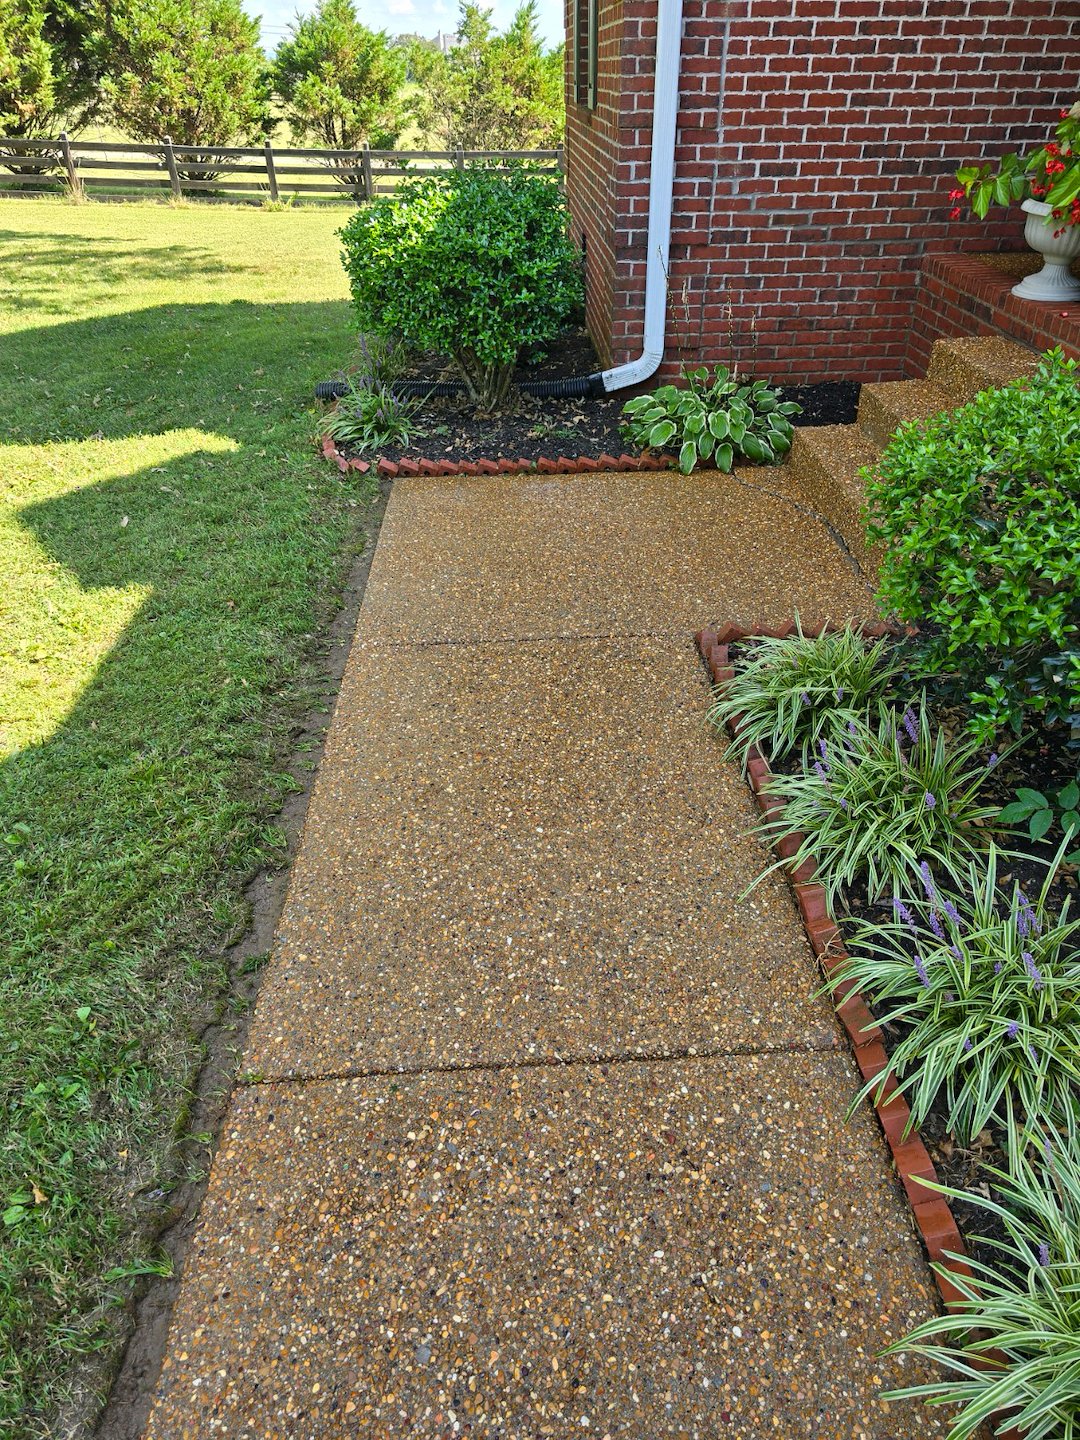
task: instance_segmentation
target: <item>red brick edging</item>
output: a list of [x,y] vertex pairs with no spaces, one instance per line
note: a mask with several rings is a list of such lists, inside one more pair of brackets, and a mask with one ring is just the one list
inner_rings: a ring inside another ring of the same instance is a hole
[[[928,1255],[958,1273],[971,1275],[966,1263],[949,1260],[945,1253],[966,1254],[960,1233],[945,1198],[926,1189],[919,1181],[937,1179],[930,1155],[916,1130],[904,1135],[911,1112],[891,1075],[874,1106]],[[816,867],[812,859],[788,874],[811,946],[827,979],[846,960],[839,929],[829,911],[825,888],[814,879]],[[854,981],[844,981],[837,991],[838,1013],[850,1038],[857,1066],[865,1082],[878,1077],[889,1067],[881,1032]],[[746,629],[730,623],[718,631],[706,629],[696,634],[697,643],[714,683],[721,687],[735,676],[729,655],[730,644],[748,637],[774,636],[781,639],[795,632],[794,624],[777,628],[755,627]],[[782,814],[783,801],[766,793],[771,770],[765,757],[755,744],[749,751],[747,775],[760,809],[769,819]],[[781,858],[792,859],[805,838],[801,831],[780,837],[774,848]],[[951,1307],[961,1294],[943,1277],[936,1277],[944,1304]],[[869,638],[893,633],[885,623],[860,627]],[[733,735],[739,734],[742,716],[734,716],[729,727]],[[806,635],[819,635],[823,627],[802,627]]]
[[[542,457],[536,460],[499,458],[470,461],[447,459],[436,461],[425,459],[415,461],[404,458],[394,463],[380,456],[374,464],[378,473],[389,478],[413,476],[492,475],[531,472],[543,474],[577,474],[601,471],[658,471],[671,468],[675,463],[674,457],[665,454],[631,456],[627,454],[615,457],[605,453],[597,457]],[[319,443],[324,458],[334,461],[343,474],[352,469],[364,474],[372,469],[372,463],[343,456],[330,436],[324,435]]]
[[[904,1134],[911,1112],[893,1077],[889,1076],[874,1107],[900,1180],[903,1185],[919,1235],[930,1258],[952,1273],[970,1278],[973,1272],[963,1258],[968,1253],[945,1196],[927,1190],[921,1181],[938,1179],[928,1151],[916,1128]],[[830,977],[847,957],[839,930],[829,910],[824,886],[815,880],[816,864],[811,858],[794,870],[785,870],[813,950],[826,977]],[[847,980],[837,988],[837,1011],[849,1036],[858,1070],[867,1083],[883,1074],[889,1065],[882,1034],[854,980]],[[726,625],[719,630],[703,629],[694,636],[712,681],[721,688],[735,677],[728,648],[742,639],[757,637],[785,638],[797,631],[794,622],[778,627]],[[766,792],[771,767],[757,745],[752,745],[748,753],[747,775],[759,807],[770,818],[782,814],[784,802]],[[934,1271],[934,1276],[944,1307],[952,1311],[964,1297],[945,1275]],[[781,837],[773,847],[781,858],[792,859],[806,836],[795,830]],[[880,621],[857,627],[868,639],[898,633],[895,628]],[[811,637],[839,627],[826,623],[818,627],[803,625],[803,633]],[[995,1430],[998,1440],[1024,1440],[1018,1429]],[[996,1363],[992,1352],[983,1358],[972,1357],[972,1364],[992,1368]],[[738,735],[743,717],[735,715],[728,724],[732,734]]]

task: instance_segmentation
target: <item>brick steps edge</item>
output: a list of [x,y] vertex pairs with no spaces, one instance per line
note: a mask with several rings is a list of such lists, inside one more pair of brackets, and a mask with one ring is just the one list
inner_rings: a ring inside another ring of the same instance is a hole
[[[970,1279],[972,1272],[965,1258],[968,1253],[946,1198],[927,1189],[921,1181],[937,1181],[936,1171],[923,1139],[914,1127],[906,1133],[911,1111],[891,1075],[872,1102],[910,1208],[915,1225],[929,1259],[947,1271]],[[792,889],[811,946],[826,979],[847,959],[838,927],[830,912],[824,886],[815,880],[816,864],[812,859],[795,870],[783,871]],[[882,1075],[889,1068],[882,1033],[855,982],[845,982],[838,994],[837,1014],[849,1038],[856,1064],[864,1082]],[[742,627],[731,622],[718,630],[705,628],[694,636],[712,683],[721,688],[735,677],[729,647],[742,640],[762,637],[785,638],[796,633],[796,625]],[[766,792],[771,770],[766,756],[754,744],[748,753],[747,777],[761,812],[769,817],[783,814],[783,802]],[[932,1271],[945,1310],[954,1311],[963,1297],[944,1273]],[[789,859],[797,852],[805,836],[795,830],[781,837],[773,847],[780,858]],[[857,627],[869,639],[902,632],[885,622],[873,622]],[[842,627],[828,622],[821,626],[802,625],[803,634],[813,637]],[[1024,1440],[1020,1432],[1014,1428],[994,1430],[999,1440]],[[728,727],[734,737],[739,733],[742,716],[734,716]],[[987,1368],[994,1368],[994,1356],[986,1356]]]
[[541,457],[536,460],[499,458],[464,461],[445,459],[440,461],[403,459],[395,463],[381,456],[373,463],[343,456],[330,436],[324,435],[319,442],[322,455],[335,463],[342,474],[352,469],[365,474],[374,467],[379,474],[389,478],[420,476],[466,476],[529,473],[550,474],[581,474],[602,471],[659,471],[671,468],[676,464],[675,457],[665,453],[634,456],[626,454],[616,457],[604,453],[597,457]]

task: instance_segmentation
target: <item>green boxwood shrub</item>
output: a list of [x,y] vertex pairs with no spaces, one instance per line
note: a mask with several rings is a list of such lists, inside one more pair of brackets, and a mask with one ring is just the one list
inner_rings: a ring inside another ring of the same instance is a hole
[[361,328],[386,336],[397,335],[411,348],[438,352],[453,359],[473,400],[485,411],[497,410],[506,401],[519,353],[551,343],[583,299],[579,257],[569,237],[563,197],[553,180],[521,171],[503,176],[481,168],[409,181],[394,196],[381,198],[359,212],[342,228],[343,255]]
[[1018,733],[1032,715],[1069,729],[1072,740],[1080,741],[1080,426],[1080,400],[1075,363],[1054,350],[1043,358],[1034,377],[984,392],[953,414],[902,426],[868,473],[868,537],[887,546],[881,579],[881,598],[898,616],[926,627],[921,647],[924,672],[954,674],[972,709],[972,731],[985,741],[1006,724]]

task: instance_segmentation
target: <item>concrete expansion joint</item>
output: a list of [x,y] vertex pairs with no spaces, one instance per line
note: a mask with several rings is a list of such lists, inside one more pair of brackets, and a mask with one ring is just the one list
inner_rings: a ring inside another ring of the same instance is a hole
[[529,647],[539,644],[558,644],[589,643],[600,641],[670,640],[677,637],[681,643],[686,640],[686,627],[679,625],[667,629],[636,631],[621,629],[608,631],[535,634],[512,636],[437,637],[411,640],[382,639],[377,635],[360,637],[366,645],[389,652],[394,651],[408,652],[431,648]]
[[756,1058],[787,1055],[796,1056],[837,1053],[846,1048],[837,1036],[803,1043],[761,1044],[726,1044],[714,1047],[696,1046],[653,1052],[626,1051],[585,1055],[521,1057],[515,1059],[433,1064],[397,1067],[348,1067],[288,1075],[263,1075],[256,1072],[239,1078],[238,1088],[248,1089],[284,1086],[300,1086],[379,1078],[397,1079],[445,1074],[496,1073],[521,1070],[594,1068],[606,1066],[681,1063],[687,1060],[718,1060],[728,1058]]

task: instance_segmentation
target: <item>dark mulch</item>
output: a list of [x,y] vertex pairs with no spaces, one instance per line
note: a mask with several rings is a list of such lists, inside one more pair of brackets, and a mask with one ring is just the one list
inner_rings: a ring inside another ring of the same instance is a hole
[[[508,411],[495,417],[480,415],[464,396],[434,397],[422,403],[416,415],[416,431],[407,447],[386,447],[379,454],[394,463],[403,458],[436,460],[521,459],[596,457],[605,454],[637,453],[620,432],[620,416],[627,394],[601,398],[538,399],[518,393]],[[547,352],[527,359],[517,371],[517,381],[571,378],[592,374],[602,367],[583,328],[566,331]],[[782,387],[784,398],[796,400],[805,410],[795,423],[813,425],[853,423],[860,386],[853,382],[826,382],[817,385]],[[454,373],[439,356],[420,357],[403,380],[453,380]]]

